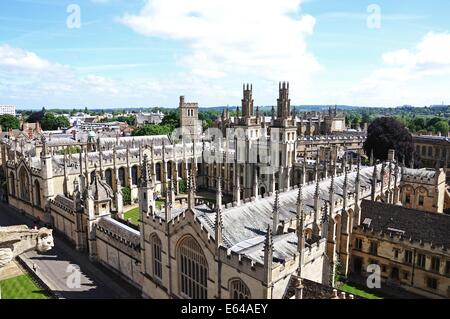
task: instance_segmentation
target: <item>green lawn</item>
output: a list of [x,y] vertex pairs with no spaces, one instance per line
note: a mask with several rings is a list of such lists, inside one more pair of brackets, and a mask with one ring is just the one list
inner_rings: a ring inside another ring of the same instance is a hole
[[0,282],[1,294],[2,299],[47,299],[49,298],[32,280],[29,275],[21,275],[16,277],[5,280]]
[[132,223],[138,225],[139,223],[139,207],[132,209],[126,212],[125,211],[124,218],[126,220],[130,219]]
[[373,292],[368,292],[355,287],[348,284],[344,284],[340,286],[339,289],[343,291],[354,295],[357,296],[368,299],[383,299],[383,298],[376,294],[371,293]]
[[[124,219],[126,220],[131,219],[131,222],[136,225],[139,225],[139,207],[136,207],[124,213]],[[162,205],[164,202],[165,201],[157,200],[156,201],[156,207],[159,209],[161,209]]]

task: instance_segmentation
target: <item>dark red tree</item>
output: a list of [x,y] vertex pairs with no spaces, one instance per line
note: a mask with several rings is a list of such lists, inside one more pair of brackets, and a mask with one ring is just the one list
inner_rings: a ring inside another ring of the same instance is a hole
[[364,150],[367,156],[370,156],[372,151],[375,159],[383,161],[388,159],[388,153],[390,149],[394,149],[396,158],[401,164],[404,161],[407,166],[410,166],[414,155],[414,149],[412,136],[408,129],[403,124],[391,117],[382,117],[377,119],[369,126],[367,139],[364,144]]

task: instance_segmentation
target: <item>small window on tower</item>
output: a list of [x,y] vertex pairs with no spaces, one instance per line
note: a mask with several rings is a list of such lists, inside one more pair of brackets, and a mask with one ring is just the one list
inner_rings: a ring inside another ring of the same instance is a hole
[[418,202],[419,206],[424,206],[424,196],[420,195],[419,198],[419,204]]

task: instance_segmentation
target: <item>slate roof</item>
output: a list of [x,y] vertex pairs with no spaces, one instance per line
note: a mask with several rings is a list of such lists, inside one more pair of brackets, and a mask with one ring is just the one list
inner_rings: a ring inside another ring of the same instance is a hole
[[[238,207],[224,208],[222,214],[223,226],[223,236],[225,245],[233,250],[244,251],[248,253],[247,248],[257,245],[260,245],[265,235],[268,224],[272,225],[272,216],[274,200],[275,195],[270,197],[262,198],[257,201],[243,203]],[[293,189],[279,194],[280,208],[279,220],[287,222],[296,218],[296,209],[298,193],[298,189]],[[210,232],[214,237],[215,211],[207,206],[203,205],[195,208],[196,215],[202,223]],[[306,214],[314,212],[314,204],[315,184],[303,186],[303,208]],[[320,182],[319,195],[320,199],[319,206],[323,206],[325,202],[329,200],[329,195],[330,179]],[[361,187],[368,187],[371,182],[373,171],[373,167],[361,168]],[[344,176],[335,177],[335,200],[341,199],[343,193],[342,188],[343,186]],[[355,186],[356,172],[348,173],[348,192],[349,194],[355,191]],[[280,245],[280,250],[290,254],[290,246],[286,242]],[[378,172],[381,170],[381,165],[379,165]],[[292,241],[297,242],[295,237]],[[275,241],[278,236],[274,236]]]
[[432,243],[437,247],[445,246],[448,250],[450,247],[450,216],[444,214],[432,213],[410,209],[400,206],[391,205],[383,203],[364,200],[361,205],[361,220],[363,223],[365,219],[371,219],[369,229],[373,229],[376,232],[382,232],[389,233],[394,231],[392,230],[404,231],[404,238],[409,240],[411,238],[416,241],[422,240],[425,243]]

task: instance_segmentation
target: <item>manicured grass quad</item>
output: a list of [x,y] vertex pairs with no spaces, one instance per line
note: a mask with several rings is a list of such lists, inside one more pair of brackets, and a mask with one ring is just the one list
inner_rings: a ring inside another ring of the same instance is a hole
[[339,289],[343,291],[354,295],[357,296],[368,299],[384,299],[372,293],[367,292],[347,284],[344,284],[340,286]]
[[47,299],[49,298],[32,280],[29,275],[21,275],[16,277],[4,280],[0,282],[1,295],[2,299]]

